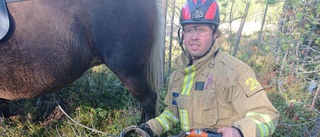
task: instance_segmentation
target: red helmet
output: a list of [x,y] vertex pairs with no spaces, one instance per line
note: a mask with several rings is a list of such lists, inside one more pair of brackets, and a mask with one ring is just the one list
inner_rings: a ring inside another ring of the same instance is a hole
[[215,24],[217,27],[220,23],[220,18],[219,7],[216,1],[214,0],[187,0],[186,4],[184,6],[181,11],[180,19],[180,23],[182,26],[186,24]]

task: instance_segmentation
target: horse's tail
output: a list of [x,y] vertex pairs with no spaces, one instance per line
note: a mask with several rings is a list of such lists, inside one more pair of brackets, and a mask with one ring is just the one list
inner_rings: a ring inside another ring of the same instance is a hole
[[163,53],[164,55],[163,51],[165,43],[164,42],[164,36],[165,32],[164,27],[164,17],[162,16],[162,12],[161,3],[158,1],[160,0],[155,0],[157,4],[157,14],[154,35],[150,57],[149,67],[148,68],[147,75],[149,83],[152,87],[155,92],[157,93],[158,97],[157,101],[156,102],[156,115],[160,114],[159,113],[159,94],[160,86],[163,82]]

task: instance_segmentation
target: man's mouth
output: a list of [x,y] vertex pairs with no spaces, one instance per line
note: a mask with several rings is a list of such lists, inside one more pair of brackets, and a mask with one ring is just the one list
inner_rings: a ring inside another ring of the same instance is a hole
[[196,44],[191,44],[191,49],[194,50],[198,50],[200,47],[200,45]]

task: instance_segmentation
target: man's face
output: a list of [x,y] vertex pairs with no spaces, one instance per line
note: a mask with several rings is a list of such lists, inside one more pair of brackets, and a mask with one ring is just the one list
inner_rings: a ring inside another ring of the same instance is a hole
[[213,38],[213,29],[208,26],[210,25],[200,24],[188,24],[184,26],[183,32],[184,38],[184,42],[187,52],[191,55],[193,59],[198,58],[204,55],[208,50],[211,46]]

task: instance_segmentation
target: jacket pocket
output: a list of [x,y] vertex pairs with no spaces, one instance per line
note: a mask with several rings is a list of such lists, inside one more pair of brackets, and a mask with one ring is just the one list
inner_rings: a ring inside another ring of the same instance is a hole
[[203,106],[202,120],[204,125],[208,127],[212,127],[217,124],[218,119],[219,117],[217,103],[217,98],[216,91],[212,90],[207,90],[204,97]]

